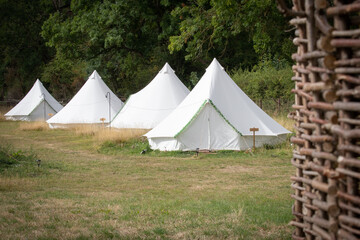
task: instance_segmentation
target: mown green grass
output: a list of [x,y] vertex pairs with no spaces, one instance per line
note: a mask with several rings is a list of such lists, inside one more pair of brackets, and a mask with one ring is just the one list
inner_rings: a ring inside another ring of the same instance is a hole
[[144,149],[148,149],[147,141],[143,140],[135,140],[117,144],[109,142],[101,144],[90,136],[80,136],[66,130],[20,131],[18,122],[0,122],[0,145],[4,147],[11,145],[14,152],[21,150],[27,156],[33,155],[42,160],[40,169],[33,160],[26,164],[0,172],[0,231],[2,239],[241,239],[291,239],[291,228],[287,224],[291,220],[290,177],[293,171],[289,163],[291,148],[287,143],[274,149],[259,149],[252,153],[224,151],[213,154],[200,153],[198,157],[194,152],[160,152],[147,150],[146,154],[139,154]]

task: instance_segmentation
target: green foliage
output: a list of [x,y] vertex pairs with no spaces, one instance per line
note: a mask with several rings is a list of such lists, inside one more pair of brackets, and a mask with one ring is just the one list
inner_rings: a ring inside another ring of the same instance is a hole
[[275,110],[280,113],[281,107],[284,112],[288,110],[293,99],[291,91],[293,84],[291,80],[292,72],[291,68],[285,61],[271,61],[268,60],[260,62],[257,66],[256,64],[251,71],[239,69],[233,73],[232,78],[251,99],[258,103],[259,106],[268,110]]
[[[133,154],[139,155],[141,154],[147,154],[152,151],[150,148],[148,141],[145,139],[142,138],[138,139],[133,139],[126,142],[120,143],[116,143],[112,141],[108,141],[100,145],[99,149],[98,147],[98,152],[100,153],[113,155],[118,153]],[[146,152],[141,153],[143,152],[141,151],[145,151]]]
[[44,21],[47,19],[52,8],[50,1],[38,0],[26,1],[28,0],[2,0],[0,3],[0,89],[0,101],[5,97],[12,98],[20,98],[28,91],[35,81],[40,75],[43,66],[49,59],[51,55],[49,49],[45,47],[44,40],[40,35],[41,27]]
[[289,55],[295,48],[289,48],[292,44],[284,30],[288,25],[286,21],[279,13],[273,0],[264,0],[239,1],[231,0],[224,1],[218,0],[201,0],[184,4],[180,7],[174,8],[172,15],[181,19],[179,30],[179,34],[171,36],[169,48],[170,52],[174,52],[185,49],[188,54],[184,57],[189,60],[202,59],[207,59],[217,56],[221,56],[229,62],[228,66],[234,67],[234,59],[244,67],[252,66],[258,60],[268,56],[277,56],[283,59],[290,60]]
[[[69,100],[95,68],[106,83],[117,95],[126,97],[144,87],[157,73],[166,61],[174,68],[178,77],[191,89],[196,83],[214,56],[231,72],[238,69],[252,69],[266,59],[278,59],[282,62],[291,62],[290,54],[294,49],[289,33],[284,31],[288,28],[288,23],[277,10],[275,2],[271,0],[250,0],[246,1],[226,0],[169,1],[137,0],[131,1],[97,0],[92,1],[78,0],[46,1],[4,0],[0,2],[1,21],[0,32],[0,100],[4,97],[20,99],[28,90],[36,78],[40,78],[59,100]],[[260,91],[255,85],[248,88],[258,97],[268,95],[266,88]],[[278,88],[271,92],[273,100],[283,89]]]
[[43,82],[51,84],[49,90],[53,92],[53,96],[57,99],[62,100],[66,99],[67,100],[71,98],[82,86],[86,79],[86,63],[78,61],[72,61],[68,59],[55,58],[47,64],[44,69],[42,75]]
[[2,172],[7,169],[15,167],[18,167],[22,165],[36,164],[35,159],[36,161],[36,155],[32,153],[28,154],[20,150],[16,151],[9,145],[5,146],[0,146],[0,172]]
[[[71,1],[70,8],[71,14],[64,12],[57,12],[44,22],[42,29],[42,36],[47,40],[47,45],[56,49],[56,58],[77,62],[86,62],[87,69],[97,69],[108,84],[119,95],[130,95],[143,87],[147,83],[169,58],[169,54],[162,50],[167,43],[167,32],[173,32],[175,22],[171,19],[170,10],[173,6],[167,1],[162,1],[154,5],[154,1],[106,1]],[[54,81],[50,77],[47,81]],[[148,76],[143,76],[146,71]]]
[[190,81],[193,87],[197,84],[200,79],[198,78],[200,77],[198,77],[196,72],[191,72],[190,75]]

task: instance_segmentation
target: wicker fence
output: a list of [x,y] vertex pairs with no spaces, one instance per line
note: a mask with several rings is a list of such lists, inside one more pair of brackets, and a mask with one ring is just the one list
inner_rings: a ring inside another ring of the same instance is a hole
[[286,5],[284,1],[278,0],[279,9],[284,15],[292,17],[290,24],[296,27],[294,43],[297,47],[297,52],[292,56],[296,63],[293,67],[294,74],[293,78],[295,98],[294,111],[288,116],[295,120],[296,136],[290,140],[296,145],[291,162],[296,170],[295,175],[291,177],[292,183],[294,204],[292,210],[295,219],[289,223],[295,227],[292,239],[360,239],[360,203],[359,190],[360,168],[360,61],[360,1],[294,0],[292,7]]

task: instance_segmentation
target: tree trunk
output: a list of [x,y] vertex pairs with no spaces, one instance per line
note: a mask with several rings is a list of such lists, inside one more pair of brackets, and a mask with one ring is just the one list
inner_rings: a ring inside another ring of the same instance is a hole
[[281,98],[278,98],[277,101],[277,113],[281,112],[280,111],[281,103]]

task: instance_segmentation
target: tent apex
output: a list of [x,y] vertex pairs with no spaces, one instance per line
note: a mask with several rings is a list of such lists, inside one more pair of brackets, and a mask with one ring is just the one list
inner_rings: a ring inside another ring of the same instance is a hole
[[101,80],[101,77],[95,69],[91,75],[90,75],[89,79],[91,79],[100,78]]
[[162,69],[158,72],[166,74],[167,72],[168,74],[171,73],[175,73],[175,72],[167,62],[166,62]]
[[42,85],[42,82],[38,79],[36,80],[34,85],[37,84]]
[[224,69],[215,57],[213,60],[206,70],[207,71],[211,69],[221,68],[219,69],[223,70],[224,70]]

